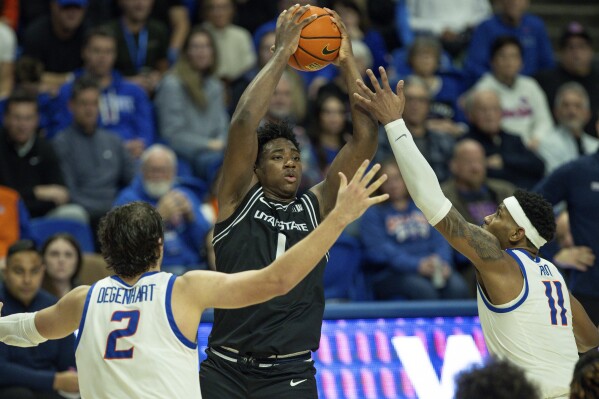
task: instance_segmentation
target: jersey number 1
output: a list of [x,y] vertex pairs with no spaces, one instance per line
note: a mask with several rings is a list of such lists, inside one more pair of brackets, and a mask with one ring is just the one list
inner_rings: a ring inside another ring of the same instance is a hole
[[126,328],[113,330],[108,336],[104,359],[131,359],[133,356],[134,346],[126,350],[117,350],[117,341],[119,338],[131,336],[135,334],[139,323],[140,315],[139,310],[134,311],[118,311],[114,312],[110,320],[119,322],[125,319],[129,319]]
[[545,293],[548,299],[548,303],[550,310],[551,325],[558,325],[557,317],[557,313],[556,302],[552,294],[552,282],[555,288],[557,295],[557,306],[561,309],[560,313],[561,325],[563,326],[567,326],[566,309],[564,306],[564,298],[563,294],[562,285],[560,281],[557,280],[553,281],[542,281],[545,286]]

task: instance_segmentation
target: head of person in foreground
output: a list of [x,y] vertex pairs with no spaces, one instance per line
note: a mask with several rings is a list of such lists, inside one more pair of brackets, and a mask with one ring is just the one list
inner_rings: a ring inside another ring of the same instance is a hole
[[523,369],[506,360],[497,360],[491,360],[484,365],[475,367],[458,375],[456,379],[456,390],[455,399],[477,399],[481,398],[490,399],[540,399],[540,395],[537,387],[530,382],[526,377]]

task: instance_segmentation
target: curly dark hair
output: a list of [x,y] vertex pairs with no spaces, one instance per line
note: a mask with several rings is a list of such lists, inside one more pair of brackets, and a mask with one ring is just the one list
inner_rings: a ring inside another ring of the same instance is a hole
[[[541,236],[548,242],[554,238],[556,227],[552,205],[539,194],[518,189],[514,192],[514,196],[522,208],[525,214]],[[535,247],[532,243],[528,242],[530,246]]]
[[456,379],[457,390],[456,390],[455,399],[540,399],[539,389],[526,378],[522,369],[507,360],[493,359],[483,366],[477,366],[467,371],[460,373]]
[[599,353],[597,350],[593,350],[580,358],[576,364],[570,386],[570,399],[599,399]]
[[257,129],[258,145],[258,150],[256,164],[258,164],[263,153],[263,149],[266,144],[271,141],[279,138],[283,138],[289,140],[294,144],[298,151],[301,151],[297,140],[291,126],[288,121],[284,120],[278,123],[272,122],[268,122]]
[[140,275],[156,265],[160,257],[160,245],[159,240],[164,241],[164,234],[163,221],[157,210],[148,203],[138,201],[114,208],[101,219],[98,232],[102,255],[110,268],[119,276],[129,278]]

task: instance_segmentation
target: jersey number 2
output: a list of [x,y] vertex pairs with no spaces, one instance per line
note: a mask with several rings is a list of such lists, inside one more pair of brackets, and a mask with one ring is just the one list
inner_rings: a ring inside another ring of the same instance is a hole
[[561,325],[563,326],[567,326],[566,308],[564,306],[564,298],[563,294],[562,285],[560,281],[554,280],[556,281],[542,281],[545,286],[545,293],[548,299],[548,303],[550,310],[551,325],[558,325],[557,316],[558,309],[556,307],[556,302],[552,294],[552,282],[555,287],[556,292],[557,296],[557,306],[561,309],[560,313]]
[[119,338],[131,336],[135,334],[139,323],[140,315],[139,309],[135,311],[118,311],[114,312],[111,318],[111,321],[121,322],[124,319],[128,319],[128,323],[126,328],[113,330],[108,336],[104,359],[131,359],[133,356],[134,347],[124,350],[117,350],[117,341]]

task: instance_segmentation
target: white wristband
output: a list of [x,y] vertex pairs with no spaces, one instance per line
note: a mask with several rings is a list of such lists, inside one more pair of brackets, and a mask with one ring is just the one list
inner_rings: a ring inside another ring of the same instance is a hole
[[40,335],[35,324],[35,316],[37,312],[33,313],[20,313],[7,316],[0,318],[0,341],[12,346],[25,347],[29,347],[36,346],[48,340]]
[[385,125],[387,136],[410,195],[418,207],[424,214],[430,224],[434,226],[438,223],[445,217],[452,207],[451,203],[444,195],[439,184],[438,179],[433,170],[415,144],[411,134],[407,128],[403,119],[398,119]]

